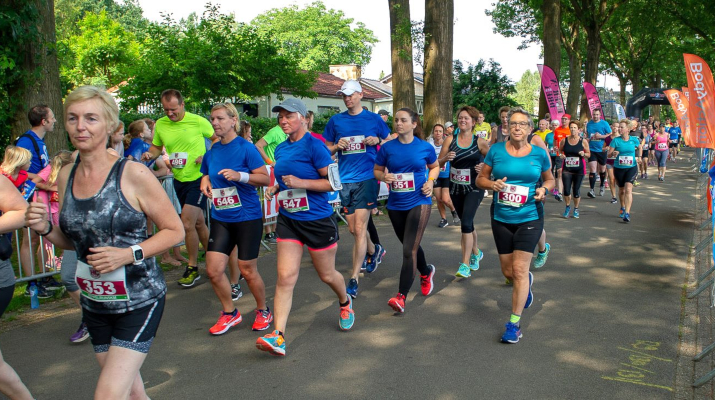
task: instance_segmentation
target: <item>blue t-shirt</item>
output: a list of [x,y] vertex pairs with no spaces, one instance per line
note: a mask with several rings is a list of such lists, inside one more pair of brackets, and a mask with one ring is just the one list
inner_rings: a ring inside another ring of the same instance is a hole
[[[124,157],[132,156],[135,161],[140,161],[143,153],[148,151],[150,147],[151,147],[149,143],[144,142],[141,138],[133,138],[130,143],[129,147],[124,151]],[[141,162],[145,165],[149,166],[153,164],[153,161],[149,162]]]
[[[326,167],[332,163],[330,152],[324,144],[307,132],[302,139],[292,143],[289,138],[277,146],[275,150],[275,176],[281,191],[289,190],[283,182],[282,177],[286,175],[292,175],[298,178],[312,180],[324,178],[318,173],[319,169]],[[333,213],[333,208],[328,202],[328,193],[306,190],[308,202],[308,210],[290,212],[284,209],[279,199],[279,211],[283,216],[300,221],[310,221],[330,217]]]
[[678,140],[682,133],[682,131],[680,127],[671,127],[669,130],[669,139],[673,141]]
[[40,151],[40,155],[35,151],[35,147],[31,139],[26,137],[20,137],[17,143],[17,147],[21,147],[29,150],[32,156],[31,160],[31,164],[28,172],[36,174],[38,173],[48,165],[50,161],[48,151],[45,143],[34,131],[30,130],[25,133],[34,138]]
[[628,141],[623,140],[620,136],[612,140],[610,147],[614,150],[619,152],[615,159],[614,167],[619,168],[632,168],[637,166],[635,159],[636,154],[636,150],[640,145],[640,140],[636,137],[630,135]]
[[[421,190],[428,177],[428,171],[426,166],[436,161],[435,148],[428,143],[415,136],[411,143],[403,144],[397,138],[382,145],[374,163],[379,166],[386,167],[389,172],[396,175],[398,181],[392,184],[386,208],[393,210],[408,210],[423,204],[428,205],[432,204],[431,197],[422,194]],[[405,174],[413,173],[412,181]]]
[[544,141],[548,149],[550,149],[550,155],[555,156],[557,155],[556,146],[554,146],[554,134],[555,133],[551,132],[547,134],[546,135]]
[[[240,137],[236,138],[224,145],[219,141],[212,146],[211,150],[206,152],[203,157],[200,171],[204,175],[209,175],[213,191],[213,197],[212,218],[227,223],[248,221],[262,218],[263,214],[256,187],[247,183],[226,180],[224,176],[217,173],[224,169],[230,169],[235,171],[248,173],[265,165],[260,154],[253,144]],[[224,189],[236,187],[236,197]]]
[[543,214],[543,205],[535,202],[534,197],[537,182],[541,178],[541,173],[550,169],[550,157],[543,148],[534,145],[528,155],[521,157],[513,157],[506,151],[505,142],[493,144],[484,160],[485,164],[490,166],[495,180],[506,177],[506,185],[516,185],[528,188],[528,195],[522,207],[516,207],[503,204],[498,201],[493,201],[493,218],[498,221],[511,224],[518,224],[539,219]]
[[590,121],[587,123],[586,130],[588,134],[589,143],[589,147],[591,152],[603,152],[603,139],[592,139],[593,135],[596,134],[603,135],[610,134],[612,131],[609,124],[605,120],[601,120],[597,123]]
[[338,152],[339,158],[339,170],[342,183],[354,183],[374,179],[373,167],[377,151],[375,146],[369,146],[360,143],[359,137],[363,136],[366,138],[371,136],[384,139],[390,134],[390,130],[378,114],[364,110],[356,115],[350,115],[347,111],[337,114],[330,118],[325,128],[323,135],[326,141],[336,143],[342,138],[347,138],[351,143],[351,148]]

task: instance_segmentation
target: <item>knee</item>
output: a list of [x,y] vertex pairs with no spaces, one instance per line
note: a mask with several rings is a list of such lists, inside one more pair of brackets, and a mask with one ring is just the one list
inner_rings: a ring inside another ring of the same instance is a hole
[[257,267],[254,263],[241,261],[239,259],[239,269],[242,275],[246,281],[251,281],[255,279],[260,276],[258,272]]
[[318,272],[319,277],[323,283],[331,283],[335,275],[336,271],[335,269],[328,269],[330,270],[322,271]]
[[470,234],[474,232],[474,228],[473,221],[467,221],[463,220],[461,220],[461,233],[464,234]]
[[295,284],[297,280],[298,272],[296,271],[283,271],[279,270],[277,275],[277,279],[276,286],[286,287],[290,287],[292,288]]
[[207,262],[207,274],[208,278],[212,281],[216,281],[221,279],[225,274],[225,270],[226,264],[218,262],[210,263]]

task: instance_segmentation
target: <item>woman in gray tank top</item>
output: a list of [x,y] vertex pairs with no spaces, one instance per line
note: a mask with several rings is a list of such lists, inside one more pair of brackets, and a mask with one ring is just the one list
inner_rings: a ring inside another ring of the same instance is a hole
[[[155,262],[154,258],[183,239],[183,226],[159,182],[144,165],[111,155],[105,148],[107,140],[118,124],[118,109],[112,97],[103,90],[92,86],[83,86],[71,93],[64,103],[65,126],[73,145],[79,150],[78,163],[62,168],[57,181],[60,200],[60,227],[55,227],[48,221],[45,204],[32,202],[26,214],[26,224],[60,248],[76,250],[78,259],[75,279],[80,288],[83,318],[91,337],[97,359],[102,369],[95,392],[95,398],[114,398],[145,397],[144,386],[139,372],[159,325],[163,309],[166,286],[161,269]],[[159,231],[149,239],[146,233],[146,217],[154,221]]]

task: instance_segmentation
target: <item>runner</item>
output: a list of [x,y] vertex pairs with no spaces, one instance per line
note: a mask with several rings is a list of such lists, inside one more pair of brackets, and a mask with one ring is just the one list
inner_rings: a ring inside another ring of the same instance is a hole
[[209,329],[211,335],[221,335],[242,321],[242,317],[233,304],[231,284],[225,273],[229,257],[237,246],[238,268],[249,287],[256,301],[255,319],[253,326],[254,331],[268,330],[273,317],[266,303],[265,286],[262,278],[257,269],[257,260],[263,226],[262,219],[263,214],[256,188],[269,185],[269,176],[261,156],[253,144],[238,136],[238,112],[232,103],[223,103],[212,107],[211,120],[215,135],[220,139],[203,158],[201,169],[202,175],[201,190],[212,202],[210,239],[207,251],[206,262],[207,274],[223,308],[221,315],[216,324]]
[[638,138],[630,136],[630,121],[626,119],[622,119],[619,128],[622,135],[612,140],[608,154],[616,158],[614,166],[614,174],[615,180],[619,188],[619,199],[621,206],[619,217],[625,222],[630,222],[630,211],[632,204],[632,192],[633,182],[638,172],[635,159],[641,157],[642,149],[642,143]]
[[675,164],[679,149],[680,137],[682,132],[676,121],[675,126],[668,128],[664,127],[669,134],[669,146],[670,158]]
[[289,138],[276,148],[276,179],[278,184],[267,189],[265,194],[269,199],[276,195],[281,207],[276,231],[278,236],[277,261],[278,276],[274,301],[275,331],[256,340],[256,345],[260,350],[267,351],[274,355],[285,355],[285,330],[292,303],[293,291],[299,273],[304,244],[307,246],[315,269],[320,277],[337,295],[340,305],[339,326],[341,330],[350,330],[355,320],[351,298],[347,295],[344,278],[335,268],[335,257],[339,238],[336,218],[328,201],[327,192],[333,190],[330,180],[324,179],[328,174],[328,167],[332,162],[330,153],[323,143],[307,133],[304,123],[307,109],[299,99],[290,98],[273,108],[272,112],[278,112],[278,122]]
[[431,199],[434,183],[439,174],[439,165],[433,147],[423,140],[423,134],[418,125],[420,115],[408,108],[402,108],[395,113],[394,122],[398,138],[384,144],[378,153],[374,168],[374,174],[377,179],[390,185],[391,191],[387,205],[388,213],[394,230],[403,247],[403,258],[398,293],[387,302],[397,313],[404,313],[406,297],[413,283],[416,269],[420,274],[422,295],[427,296],[432,293],[435,268],[433,264],[427,264],[423,250],[420,243],[431,212]]
[[601,119],[601,109],[595,109],[592,114],[593,119],[586,124],[586,132],[589,143],[590,156],[588,164],[589,176],[589,182],[590,190],[587,195],[591,198],[595,198],[594,190],[596,179],[596,172],[598,172],[600,179],[600,183],[599,196],[603,196],[605,192],[606,174],[606,160],[607,156],[603,149],[603,140],[611,133],[611,129],[609,125],[606,121]]
[[[562,140],[570,135],[570,131],[568,127],[571,118],[570,114],[562,114],[560,126],[553,129],[554,135],[554,145],[557,151]],[[551,191],[557,201],[563,201],[563,183],[561,173],[562,173],[561,168],[557,168],[555,177],[556,179],[555,188]],[[561,164],[560,159],[556,163],[559,167]],[[552,128],[554,125],[552,122]]]
[[489,143],[491,140],[491,127],[489,123],[485,122],[485,117],[483,112],[479,111],[479,115],[477,119],[477,124],[476,122],[474,130],[476,136],[485,140]]
[[654,138],[655,148],[655,156],[657,164],[658,170],[658,181],[664,181],[665,177],[667,159],[669,158],[669,135],[666,133],[664,128],[661,128],[657,133]]
[[641,140],[642,146],[642,155],[639,162],[639,165],[641,169],[641,179],[648,179],[648,175],[647,171],[648,165],[649,153],[651,138],[648,133],[647,129],[644,124],[643,126],[641,126],[639,139]]
[[368,221],[372,209],[377,207],[377,200],[379,185],[373,174],[374,161],[377,153],[376,146],[390,134],[389,128],[378,115],[363,109],[360,102],[363,96],[362,88],[356,80],[346,80],[337,94],[343,98],[347,111],[334,115],[328,122],[323,135],[332,154],[338,153],[340,177],[343,188],[340,192],[341,203],[345,212],[349,229],[355,240],[352,255],[353,268],[347,290],[349,295],[353,298],[357,297],[359,273],[364,264],[367,273],[374,272],[386,252],[382,246],[374,244],[367,232]]
[[576,120],[572,120],[569,124],[569,128],[571,133],[567,138],[563,139],[559,146],[562,160],[562,176],[564,188],[565,207],[564,218],[569,218],[570,211],[571,195],[573,189],[574,207],[573,218],[579,218],[580,189],[586,172],[586,166],[584,158],[588,159],[590,155],[588,140],[580,138],[579,133],[582,126],[580,122]]
[[208,246],[208,231],[203,213],[206,209],[206,199],[200,189],[201,174],[200,169],[202,158],[206,151],[205,138],[214,140],[212,127],[208,120],[198,115],[186,112],[183,97],[179,91],[174,89],[168,89],[161,93],[161,102],[166,116],[159,119],[155,126],[155,133],[151,148],[142,155],[142,162],[158,159],[164,146],[171,162],[174,179],[174,188],[182,208],[181,217],[185,232],[185,242],[188,255],[188,264],[182,278],[178,280],[178,284],[184,287],[192,287],[200,278],[198,264],[199,242],[205,251]]
[[[449,193],[449,162],[447,162],[444,167],[440,168],[438,177],[435,182],[433,190],[434,196],[437,201],[438,209],[441,218],[438,227],[443,228],[449,225],[446,217],[445,206],[451,210],[452,218],[452,223],[456,225],[460,221],[452,202]],[[434,148],[436,156],[439,156],[445,140],[444,129],[441,124],[436,124],[433,128],[431,138],[431,143]]]
[[[612,196],[611,200],[611,204],[615,204],[618,202],[616,190],[616,186],[613,169],[615,160],[612,156],[608,156],[606,162],[607,171],[609,186],[610,191]],[[604,141],[604,148],[607,152],[610,151],[610,145],[615,137],[620,136],[618,125],[614,123],[612,126],[612,132]]]
[[[492,229],[501,265],[502,272],[507,279],[513,281],[512,312],[501,340],[506,343],[517,343],[522,336],[520,328],[520,320],[523,310],[531,305],[534,297],[532,291],[533,275],[528,269],[543,228],[543,207],[542,202],[555,183],[550,170],[550,161],[547,152],[537,146],[530,145],[526,139],[534,126],[529,114],[521,108],[512,108],[508,115],[510,139],[507,143],[493,145],[485,159],[485,163],[478,178],[479,188],[496,190],[491,209],[491,217]],[[537,183],[541,178],[542,186],[536,189]],[[489,179],[493,175],[495,180]]]
[[508,140],[509,130],[507,124],[507,115],[510,109],[510,106],[502,106],[499,110],[501,125],[497,127],[496,132],[491,132],[493,133],[490,141],[489,142],[491,146],[495,143],[505,142]]
[[539,121],[539,126],[538,124],[539,129],[534,132],[537,135],[545,142],[546,142],[546,137],[549,133],[553,132],[549,129],[549,122],[545,119],[543,119]]
[[471,276],[471,271],[479,270],[479,262],[484,256],[482,251],[478,249],[478,236],[474,226],[474,218],[478,208],[484,196],[484,191],[476,186],[476,177],[483,165],[483,156],[487,154],[489,147],[486,141],[474,135],[474,128],[479,112],[476,108],[469,106],[464,106],[457,111],[458,121],[458,132],[453,136],[446,138],[440,153],[439,158],[441,168],[450,162],[450,192],[451,198],[461,222],[461,240],[462,258],[456,276],[466,278]]
[[[272,128],[254,144],[263,158],[266,165],[274,167],[275,163],[275,150],[279,144],[285,141],[287,137],[279,125]],[[265,233],[264,240],[270,244],[276,244],[276,235],[275,231],[276,227],[275,220],[275,216],[264,220],[268,223],[264,227]]]
[[[144,165],[111,155],[106,150],[106,144],[118,121],[118,109],[114,100],[104,89],[84,85],[70,93],[65,100],[65,127],[72,143],[79,151],[79,162],[62,168],[58,180],[60,204],[60,225],[56,230],[48,220],[46,204],[32,202],[26,213],[26,224],[60,248],[76,249],[78,258],[76,280],[82,291],[83,320],[87,326],[101,371],[95,392],[96,399],[146,397],[143,381],[139,372],[156,334],[163,311],[166,287],[161,268],[156,263],[154,257],[180,241],[184,234],[181,221],[175,213],[166,211],[173,208],[157,179],[146,179],[152,174]],[[151,238],[147,238],[147,216],[153,220],[159,230]]]

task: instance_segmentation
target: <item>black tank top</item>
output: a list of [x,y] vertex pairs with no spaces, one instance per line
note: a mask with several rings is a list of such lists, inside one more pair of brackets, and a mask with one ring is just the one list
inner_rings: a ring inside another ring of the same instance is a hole
[[458,141],[459,135],[455,135],[449,147],[449,152],[455,152],[455,157],[450,163],[450,169],[468,169],[470,172],[470,185],[453,183],[452,178],[452,173],[450,170],[450,194],[465,194],[477,190],[481,190],[476,187],[476,179],[477,175],[474,167],[483,162],[483,157],[479,149],[478,142],[478,138],[471,134],[471,143],[467,148],[463,148],[458,145]]
[[502,126],[499,126],[497,129],[497,135],[496,133],[495,143],[504,142],[508,141],[509,135],[507,134],[503,134],[502,131]]
[[578,166],[570,167],[572,166],[567,166],[567,161],[565,158],[563,161],[563,170],[570,173],[580,174],[584,174],[584,159],[579,154],[579,152],[584,151],[583,142],[580,137],[576,145],[571,145],[567,137],[565,140],[563,150],[564,154],[567,158],[571,158],[575,157],[578,158]]
[[[69,177],[62,207],[59,217],[61,231],[73,242],[79,260],[86,263],[90,248],[106,246],[124,248],[143,242],[147,239],[146,215],[131,206],[122,193],[120,183],[123,170],[127,162],[127,158],[122,158],[114,164],[103,186],[94,196],[84,199],[76,199],[73,194],[73,183],[78,162],[74,165]],[[120,314],[150,305],[165,295],[166,285],[162,271],[151,256],[138,265],[130,264],[125,266],[126,286],[130,301],[118,301],[98,302],[81,296],[82,307],[88,311],[104,314]]]

